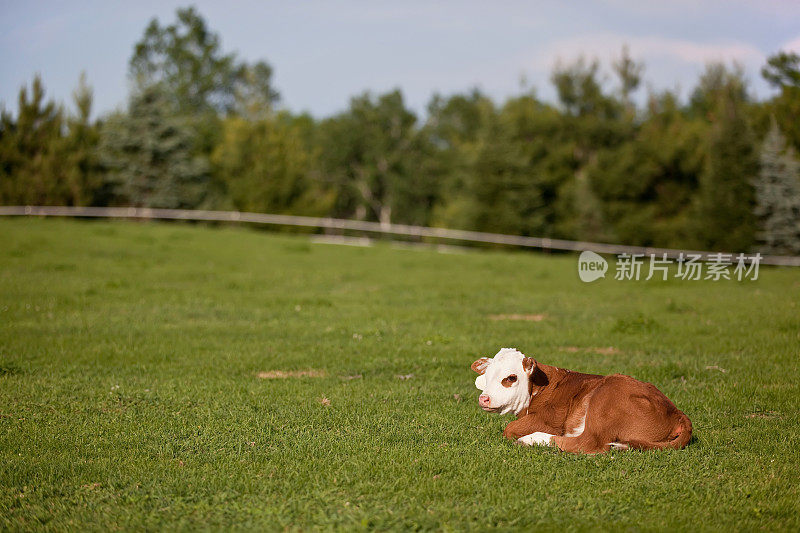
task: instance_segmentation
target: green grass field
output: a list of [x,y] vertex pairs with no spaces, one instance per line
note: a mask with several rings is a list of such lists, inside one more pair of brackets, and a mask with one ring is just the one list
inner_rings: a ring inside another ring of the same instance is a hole
[[[575,256],[501,251],[476,251],[448,254],[378,244],[371,249],[311,243],[307,238],[234,227],[208,227],[183,224],[23,219],[0,220],[0,530],[221,529],[530,529],[739,530],[800,528],[800,435],[799,424],[800,269],[762,268],[759,281],[579,282]],[[628,374],[658,386],[694,421],[695,439],[686,450],[575,456],[549,449],[516,447],[500,435],[508,419],[479,410],[471,362],[511,345],[543,362],[585,372]],[[542,315],[540,321],[495,319],[507,314]],[[300,376],[275,372],[313,371]]]

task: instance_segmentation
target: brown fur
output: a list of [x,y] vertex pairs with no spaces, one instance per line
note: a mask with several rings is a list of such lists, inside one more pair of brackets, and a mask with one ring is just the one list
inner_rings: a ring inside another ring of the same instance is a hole
[[[692,437],[692,423],[661,391],[654,386],[620,374],[605,376],[579,373],[537,363],[531,375],[530,386],[531,401],[528,408],[521,412],[516,420],[508,424],[504,431],[504,436],[514,440],[535,432],[553,433],[552,443],[564,451],[575,453],[600,453],[610,449],[609,443],[618,443],[632,449],[684,448]],[[585,424],[582,434],[568,437],[580,424],[585,414]]]

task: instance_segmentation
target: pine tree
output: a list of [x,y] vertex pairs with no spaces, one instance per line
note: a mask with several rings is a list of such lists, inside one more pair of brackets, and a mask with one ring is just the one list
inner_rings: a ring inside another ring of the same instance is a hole
[[469,190],[476,202],[472,227],[478,230],[534,236],[552,236],[556,194],[560,184],[571,175],[570,169],[563,168],[562,138],[553,119],[559,117],[556,110],[536,99],[534,95],[524,95],[508,101],[489,125],[486,140],[479,146]]
[[0,204],[7,205],[18,203],[16,191],[16,178],[15,174],[19,166],[21,158],[17,143],[17,124],[10,112],[3,108],[0,112]]
[[[749,123],[745,114],[744,83],[739,75],[722,76],[722,85],[709,85],[709,92],[697,92],[694,101],[709,106],[712,124],[709,131],[704,168],[700,176],[696,202],[695,230],[699,246],[732,252],[749,250],[754,243],[755,233],[755,218],[753,214],[754,193],[751,181],[758,171],[758,156]],[[719,79],[718,69],[710,67],[700,86],[710,78]]]
[[632,99],[632,94],[640,85],[644,68],[644,63],[636,61],[630,57],[628,46],[626,44],[622,50],[620,58],[613,62],[612,66],[615,73],[619,79],[620,85],[619,89],[621,100],[630,114],[635,113],[635,105]]
[[758,238],[763,252],[774,254],[800,254],[800,164],[795,157],[791,147],[787,149],[786,140],[774,120],[762,146],[760,155],[761,167],[758,177],[754,182],[756,199],[755,214],[759,220],[759,229]]
[[781,52],[769,58],[767,63],[762,70],[762,75],[768,83],[781,92],[760,106],[765,113],[767,121],[776,121],[782,133],[786,138],[789,145],[793,146],[795,150],[800,150],[800,99],[800,55],[792,52]]
[[96,152],[99,136],[98,128],[90,122],[93,95],[91,87],[87,84],[85,72],[80,77],[78,86],[72,95],[77,113],[67,118],[67,134],[65,140],[65,181],[67,192],[66,203],[73,205],[88,205],[95,204],[99,199],[97,195],[101,185],[101,176],[97,165]]
[[182,118],[175,115],[161,87],[156,85],[144,89],[131,98],[128,113],[112,116],[103,128],[99,152],[102,163],[107,169],[117,203],[139,207],[170,208],[188,208],[197,207],[203,199],[208,181],[208,165],[206,160],[194,154],[195,135]]
[[3,113],[2,142],[0,149],[0,158],[2,162],[0,173],[0,200],[7,204],[42,205],[62,204],[66,195],[63,164],[64,146],[62,135],[64,127],[64,114],[62,108],[52,101],[45,101],[45,90],[40,78],[36,75],[28,92],[28,87],[22,87],[19,94],[17,118],[15,122],[8,113]]

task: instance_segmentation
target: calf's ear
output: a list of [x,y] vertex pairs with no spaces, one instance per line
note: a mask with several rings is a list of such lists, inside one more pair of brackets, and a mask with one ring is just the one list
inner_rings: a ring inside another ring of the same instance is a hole
[[472,370],[473,370],[479,374],[484,374],[489,364],[490,359],[486,357],[482,357],[474,362],[471,366]]
[[535,369],[537,364],[534,358],[528,357],[524,357],[523,362],[523,367],[528,376],[532,375]]

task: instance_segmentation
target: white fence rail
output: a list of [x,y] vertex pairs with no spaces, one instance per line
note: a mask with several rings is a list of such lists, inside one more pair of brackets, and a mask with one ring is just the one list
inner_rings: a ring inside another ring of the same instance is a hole
[[[589,250],[604,254],[665,254],[670,258],[677,258],[682,254],[698,254],[705,260],[719,252],[645,247],[521,236],[451,229],[329,218],[268,214],[245,212],[115,207],[21,206],[0,206],[0,216],[41,216],[154,219],[235,222],[344,230],[478,243],[499,244],[548,250],[575,251]],[[800,266],[800,256],[784,256],[762,255],[761,264],[788,266]]]

